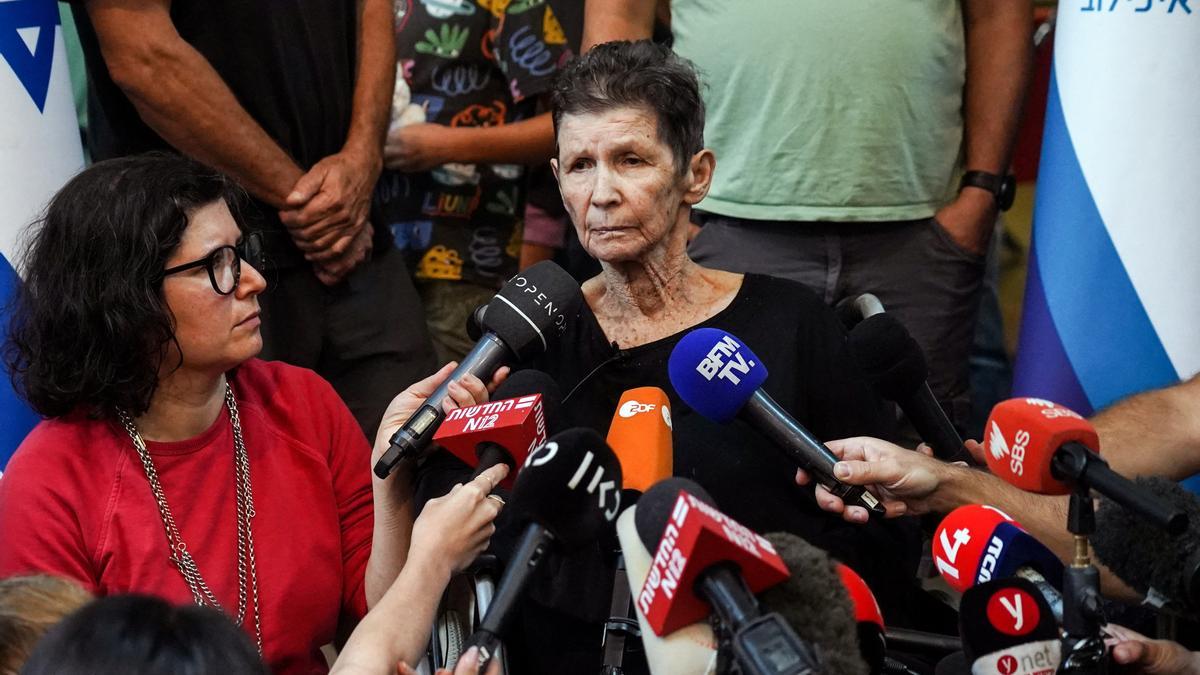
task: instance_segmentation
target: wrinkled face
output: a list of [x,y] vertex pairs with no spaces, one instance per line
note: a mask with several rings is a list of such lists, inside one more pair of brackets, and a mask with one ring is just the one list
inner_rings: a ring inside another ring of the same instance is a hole
[[[685,201],[690,204],[691,172],[682,176],[677,172],[672,150],[658,136],[656,116],[651,110],[639,107],[623,107],[594,113],[570,114],[561,117],[558,130],[559,155],[552,162],[566,209],[586,250],[601,262],[616,263],[639,259],[662,243],[677,227],[686,224],[678,217]],[[684,233],[681,228],[676,234],[682,237]]]
[[[248,263],[242,261],[240,281],[235,292],[222,296],[213,289],[206,267],[202,266],[167,276],[163,279],[162,292],[175,321],[174,331],[183,356],[183,368],[199,372],[222,373],[257,355],[262,347],[257,296],[266,288],[265,278]],[[219,246],[239,244],[242,235],[225,202],[220,200],[192,210],[180,243],[167,260],[165,269],[206,257]],[[168,368],[178,363],[173,356],[163,362]]]

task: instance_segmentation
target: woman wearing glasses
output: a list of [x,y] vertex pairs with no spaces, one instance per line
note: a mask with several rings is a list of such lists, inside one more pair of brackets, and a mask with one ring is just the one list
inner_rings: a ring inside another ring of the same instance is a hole
[[[486,543],[501,502],[485,498],[503,470],[488,472],[433,504],[414,524],[410,477],[403,469],[384,482],[371,477],[372,450],[353,417],[328,384],[310,371],[254,359],[261,348],[258,297],[266,285],[253,260],[255,238],[244,234],[237,217],[240,191],[223,177],[179,155],[152,154],[102,162],[77,175],[54,197],[38,227],[30,232],[23,262],[25,282],[16,299],[4,357],[17,389],[45,420],[29,434],[0,477],[0,578],[33,571],[73,578],[98,595],[135,592],[220,608],[247,632],[275,672],[318,673],[326,669],[319,647],[333,640],[340,617],[359,618],[385,594],[405,596],[411,625],[393,645],[397,656],[413,662],[423,649],[439,595],[451,572],[468,564]],[[396,396],[384,418],[375,445],[380,454],[393,430],[449,372],[448,367]],[[487,400],[485,385],[472,377],[450,387],[458,406]]]

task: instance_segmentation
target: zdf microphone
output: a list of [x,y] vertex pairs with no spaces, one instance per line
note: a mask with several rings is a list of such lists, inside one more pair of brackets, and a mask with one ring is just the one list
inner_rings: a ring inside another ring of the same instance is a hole
[[542,261],[519,273],[506,283],[488,305],[483,318],[484,334],[451,374],[391,437],[389,448],[374,466],[374,474],[385,479],[402,459],[419,457],[431,444],[433,435],[446,416],[442,407],[451,383],[468,374],[474,375],[486,383],[503,364],[524,361],[547,351],[561,336],[568,322],[577,316],[582,297],[579,286],[570,275],[550,261]]
[[765,365],[745,344],[727,332],[712,328],[697,328],[682,337],[669,356],[668,371],[671,382],[684,402],[704,417],[720,423],[726,423],[739,416],[766,436],[796,464],[847,505],[860,506],[878,515],[886,513],[883,505],[866,488],[844,484],[833,476],[833,467],[839,460],[821,441],[799,423],[761,388],[768,375]]
[[1080,485],[1093,489],[1143,517],[1151,523],[1172,533],[1182,532],[1187,526],[1187,518],[1182,511],[1170,508],[1154,495],[1113,471],[1094,449],[1099,447],[1098,435],[1092,425],[1071,410],[1048,401],[1034,398],[1018,398],[1004,401],[995,406],[987,422],[984,441],[986,461],[990,470],[1005,481],[1025,491],[1053,495],[1067,494]]
[[664,391],[657,387],[649,386],[627,390],[622,396],[612,419],[606,440],[620,461],[623,474],[624,486],[627,492],[643,493],[656,483],[670,477],[673,472],[672,422],[669,399]]

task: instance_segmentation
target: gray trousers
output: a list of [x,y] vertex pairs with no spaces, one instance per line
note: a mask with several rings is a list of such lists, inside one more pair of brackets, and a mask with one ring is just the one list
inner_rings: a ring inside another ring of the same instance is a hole
[[935,220],[859,223],[757,221],[704,214],[705,225],[689,247],[689,255],[703,266],[741,273],[758,273],[791,279],[805,284],[829,304],[867,291],[879,297],[886,309],[900,319],[924,351],[930,368],[929,384],[957,427],[966,428],[970,413],[968,361],[974,334],[986,257],[963,250]]

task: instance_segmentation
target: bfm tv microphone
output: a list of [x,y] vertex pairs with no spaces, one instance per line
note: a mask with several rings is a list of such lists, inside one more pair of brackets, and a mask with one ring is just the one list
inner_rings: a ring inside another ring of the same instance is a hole
[[547,421],[560,419],[559,409],[561,398],[558,386],[548,374],[534,370],[521,370],[513,373],[499,386],[490,402],[450,411],[432,439],[475,470],[473,478],[495,464],[506,463],[511,471],[501,485],[510,489],[515,482],[517,471],[531,451],[545,442],[549,432],[558,431],[549,427]]
[[932,553],[936,567],[948,585],[960,592],[966,592],[969,588],[998,579],[1017,577],[1030,582],[1047,602],[1056,620],[1061,621],[1063,608],[1061,593],[1063,566],[1060,560],[1045,546],[1022,528],[1019,523],[1000,510],[985,505],[967,505],[955,509],[942,520],[933,534]]
[[719,423],[726,423],[739,416],[765,435],[793,461],[812,475],[815,480],[848,505],[860,506],[879,516],[886,512],[879,500],[863,487],[844,484],[833,476],[833,467],[838,459],[825,445],[799,423],[761,388],[768,375],[766,366],[745,344],[727,332],[712,328],[699,328],[691,331],[680,340],[670,355],[668,366],[670,380],[683,401],[704,417]]
[[480,648],[480,671],[484,672],[497,650],[509,619],[532,575],[548,555],[580,548],[600,537],[613,523],[620,508],[621,472],[618,460],[599,435],[588,429],[570,429],[556,435],[528,456],[519,474],[507,507],[518,521],[524,523],[524,529],[497,588],[491,605],[469,643]]
[[990,470],[1005,481],[1023,490],[1040,494],[1060,495],[1070,493],[1075,486],[1082,484],[1139,514],[1151,523],[1173,534],[1181,533],[1188,527],[1187,518],[1181,510],[1169,508],[1156,496],[1111,470],[1094,448],[1099,448],[1099,439],[1092,425],[1071,410],[1048,401],[1034,398],[1019,398],[1004,401],[996,405],[989,417],[985,433],[986,460]]
[[[831,559],[826,553],[791,533],[776,532],[765,535],[788,567],[791,576],[785,581],[764,591],[758,596],[764,607],[779,613],[801,638],[812,644],[827,672],[842,675],[866,675],[871,672],[860,649],[856,607],[839,568],[849,569]],[[878,655],[882,666],[883,651],[879,648]],[[868,643],[867,648],[874,651],[876,645]],[[882,636],[881,624],[876,635]]]
[[1194,615],[1200,611],[1200,505],[1195,496],[1177,483],[1158,477],[1134,479],[1137,484],[1188,516],[1189,528],[1182,535],[1170,536],[1155,528],[1146,528],[1142,520],[1103,496],[1096,514],[1096,531],[1091,538],[1092,547],[1100,561],[1123,581],[1146,598],[1146,603],[1157,608],[1184,615]]
[[385,479],[402,459],[419,457],[430,445],[434,433],[445,417],[442,405],[447,396],[450,383],[470,373],[487,382],[499,367],[507,363],[525,361],[548,350],[562,335],[567,322],[576,318],[583,297],[578,285],[569,274],[550,261],[542,261],[511,278],[491,301],[483,319],[485,333],[453,372],[391,437],[389,448],[374,466],[374,474]]
[[945,461],[965,461],[971,464],[971,457],[966,451],[961,437],[938,402],[928,384],[928,367],[923,351],[900,321],[889,313],[879,313],[864,319],[849,332],[848,341],[850,352],[863,373],[879,395],[898,404],[921,438],[932,448],[934,455]]
[[[635,605],[634,609],[640,630],[641,640],[650,672],[655,674],[688,675],[715,675],[717,665],[717,644],[710,623],[705,619],[683,627],[667,635],[660,637],[654,633],[644,615]],[[643,587],[653,562],[651,554],[642,543],[637,532],[635,520],[638,508],[636,504],[629,507],[617,518],[616,531],[626,564],[627,588],[636,593]]]
[[845,297],[836,304],[834,310],[839,319],[847,331],[851,330],[863,320],[884,312],[884,308],[878,297],[870,293],[864,293],[859,295]]
[[729,639],[735,661],[745,675],[800,675],[823,672],[811,646],[801,641],[777,612],[764,613],[753,594],[783,581],[789,575],[785,565],[768,541],[710,506],[711,500],[697,484],[677,477],[653,487],[640,498],[635,520],[638,535],[647,549],[655,549],[652,567],[635,602],[656,635],[662,636],[701,619],[714,611]]
[[960,633],[962,637],[965,656],[973,675],[1050,675],[1056,671],[1061,659],[1061,646],[1059,629],[1050,609],[1035,587],[1026,579],[1011,578],[989,581],[969,589],[963,594],[959,609]]

